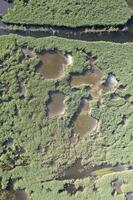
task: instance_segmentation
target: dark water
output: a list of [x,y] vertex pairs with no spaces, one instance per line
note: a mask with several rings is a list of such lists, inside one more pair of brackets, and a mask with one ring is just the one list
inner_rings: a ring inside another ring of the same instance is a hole
[[131,31],[132,32],[127,31],[123,32],[121,31],[96,33],[95,32],[91,33],[85,33],[77,32],[76,30],[72,32],[61,30],[59,32],[55,32],[55,34],[54,35],[52,30],[40,31],[42,30],[31,30],[33,29],[25,30],[18,30],[20,29],[13,30],[9,29],[11,30],[6,29],[5,31],[2,27],[2,29],[0,29],[0,35],[4,35],[15,34],[23,36],[31,36],[37,38],[52,36],[56,36],[64,38],[77,40],[90,41],[104,41],[120,43],[131,42],[133,42],[133,32]]
[[[5,24],[1,23],[0,30],[0,35],[16,34],[24,36],[30,36],[38,38],[41,37],[56,36],[64,38],[79,40],[90,41],[106,41],[122,43],[127,42],[133,42],[133,17],[124,25],[120,25],[118,29],[118,31],[110,31],[112,32],[106,31],[100,32],[100,30],[97,32],[95,32],[96,28],[98,29],[101,28],[105,29],[104,25],[103,27],[99,26],[95,27],[94,28],[93,32],[87,32],[86,30],[87,28],[81,27],[77,28],[61,27],[47,26],[43,26],[35,25],[37,26],[29,25],[21,25],[20,27],[19,23],[15,28],[15,30],[13,30],[13,24]],[[125,31],[121,31],[124,29],[125,27]],[[90,27],[88,27],[88,30],[89,30]]]
[[0,0],[0,14],[2,15],[4,15],[9,11],[7,10],[13,7],[13,3],[8,3],[8,1],[2,0]]

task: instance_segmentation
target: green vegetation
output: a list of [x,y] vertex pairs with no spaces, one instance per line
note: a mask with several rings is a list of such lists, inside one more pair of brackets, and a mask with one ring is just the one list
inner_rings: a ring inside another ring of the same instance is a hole
[[91,174],[93,176],[102,176],[108,174],[113,173],[113,172],[112,168],[104,168],[102,169],[93,171]]
[[[133,132],[132,134],[133,126],[133,108],[132,104],[133,98],[133,84],[132,80],[133,74],[133,43],[120,44],[101,42],[87,42],[70,40],[53,37],[37,39],[29,37],[10,36],[6,36],[0,37],[0,126],[0,176],[2,176],[2,188],[5,188],[9,178],[13,178],[21,177],[15,183],[15,188],[26,188],[32,200],[49,200],[54,199],[65,200],[70,199],[68,192],[57,193],[63,188],[63,184],[70,181],[59,181],[55,180],[59,166],[66,166],[72,164],[76,158],[82,158],[82,164],[99,165],[104,162],[112,164],[121,163],[132,163],[133,159]],[[107,77],[109,73],[113,73],[121,86],[115,91],[103,93],[101,106],[98,106],[96,99],[92,104],[92,116],[96,118],[99,122],[99,127],[95,133],[87,138],[78,139],[70,145],[70,137],[74,128],[68,126],[71,118],[76,111],[81,101],[81,97],[89,97],[89,91],[83,86],[78,90],[73,91],[68,81],[71,72],[82,72],[90,64],[86,59],[86,53],[91,53],[93,56],[97,56],[96,63],[99,68],[103,71],[103,82]],[[25,59],[21,49],[25,47],[29,47],[39,53],[45,50],[52,50],[57,49],[64,54],[68,53],[72,54],[74,61],[73,65],[68,66],[65,76],[60,79],[58,87],[54,87],[58,80],[49,80],[45,79],[38,73],[36,73],[36,67],[39,61],[36,56],[30,59]],[[84,191],[75,193],[71,198],[83,200],[86,199],[92,200],[105,199],[111,200],[114,198],[111,194],[112,189],[110,183],[113,179],[118,177],[128,183],[123,185],[123,193],[132,190],[133,185],[132,181],[133,171],[127,171],[114,173],[100,177],[76,180],[75,184],[84,186]],[[46,114],[46,103],[48,99],[48,92],[54,90],[63,91],[66,97],[66,102],[67,114],[62,118],[49,119]],[[8,138],[13,138],[13,143],[10,147],[3,145]],[[25,151],[21,155],[16,151],[17,147],[23,147]],[[95,182],[98,192],[93,192],[92,188]],[[115,197],[115,199],[122,200],[124,196],[123,194]]]
[[116,0],[118,1],[110,0],[88,0],[73,0],[75,1],[67,0],[69,1],[61,0],[48,0],[50,1],[42,0],[32,0],[28,1],[20,0],[14,0],[15,4],[14,8],[10,10],[6,16],[4,17],[4,21],[7,22],[23,24],[44,24],[53,25],[74,27],[88,25],[113,25],[122,24],[126,23],[129,18],[130,18],[132,14],[132,10],[130,9],[129,8],[127,2],[124,0]]
[[[95,180],[91,180],[90,178],[86,178],[85,180],[76,180],[74,184],[78,186],[81,185],[85,188],[83,192],[78,192],[74,195],[70,196],[67,192],[58,193],[58,189],[59,191],[62,187],[63,183],[59,181],[53,181],[41,184],[39,183],[34,184],[33,188],[40,188],[40,191],[42,192],[34,193],[33,194],[33,199],[43,199],[42,196],[44,196],[44,199],[49,200],[53,199],[54,200],[58,199],[61,200],[71,200],[69,199],[76,200],[80,200],[84,199],[91,200],[103,200],[101,199],[108,200],[125,200],[125,195],[128,191],[132,191],[133,185],[132,179],[133,177],[133,171],[131,171],[127,172],[115,173],[108,175],[106,175],[102,177],[100,177]],[[113,190],[111,186],[111,181],[115,179],[118,178],[124,182],[124,183],[122,186],[122,194],[114,196],[111,194]],[[95,183],[96,191],[93,191],[93,187]],[[42,186],[44,188],[41,190]]]

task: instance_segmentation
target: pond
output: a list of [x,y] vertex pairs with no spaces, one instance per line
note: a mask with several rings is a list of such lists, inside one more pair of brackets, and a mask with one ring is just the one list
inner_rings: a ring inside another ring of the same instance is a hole
[[71,86],[75,86],[74,87],[81,85],[88,85],[93,86],[97,84],[97,82],[99,82],[102,76],[102,73],[100,69],[99,70],[96,66],[94,67],[93,67],[91,71],[89,70],[88,70],[85,72],[81,74],[73,75],[72,74],[71,81]]
[[71,57],[65,56],[62,54],[58,52],[57,53],[55,52],[47,52],[43,54],[38,54],[38,56],[41,62],[40,63],[40,64],[37,69],[37,72],[44,76],[44,78],[49,79],[56,79],[60,78],[65,75],[66,67],[68,65],[72,63]]
[[62,92],[56,91],[51,92],[49,94],[49,98],[47,104],[47,114],[49,118],[57,117],[59,116],[63,116],[65,113],[65,106],[64,104],[65,96]]
[[97,120],[92,117],[91,116],[89,113],[91,105],[90,104],[90,100],[86,99],[83,99],[79,108],[79,109],[75,115],[73,119],[74,131],[75,133],[79,134],[80,138],[81,137],[85,136],[96,130],[97,126]]
[[90,65],[91,63],[91,69],[89,70],[87,70],[81,74],[77,74],[71,75],[70,84],[73,87],[80,87],[82,85],[86,85],[90,86],[91,90],[90,88],[90,94],[95,98],[99,98],[101,95],[101,89],[102,91],[101,83],[101,79],[103,74],[100,68],[97,67],[94,61],[91,60]]

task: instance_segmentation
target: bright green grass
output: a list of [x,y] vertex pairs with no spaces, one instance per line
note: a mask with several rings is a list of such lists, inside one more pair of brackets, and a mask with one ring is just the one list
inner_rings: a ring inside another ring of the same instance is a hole
[[19,23],[24,24],[44,24],[74,27],[88,25],[113,25],[122,24],[126,23],[129,18],[131,17],[132,13],[133,12],[129,9],[127,4],[125,0],[105,0],[70,0],[64,1],[66,0],[31,0],[26,3],[25,4],[23,0],[15,0],[15,5],[13,9],[9,11],[9,13],[4,17],[4,21],[7,22]]
[[[58,165],[67,165],[72,163],[77,157],[82,157],[83,163],[96,164],[100,164],[106,162],[114,164],[117,162],[124,163],[133,162],[133,142],[132,138],[133,122],[133,106],[128,102],[133,100],[133,84],[132,80],[133,74],[133,43],[128,43],[122,44],[99,42],[87,42],[70,40],[53,37],[37,39],[29,37],[9,36],[0,37],[0,58],[1,62],[0,69],[0,150],[0,166],[1,164],[0,174],[3,178],[2,183],[2,187],[4,188],[10,176],[13,178],[22,177],[20,181],[16,182],[16,188],[27,188],[28,192],[34,191],[31,196],[32,200],[70,199],[70,196],[65,193],[58,194],[57,191],[63,187],[63,181],[58,181],[52,180],[54,176],[53,169],[50,164],[53,160]],[[70,118],[77,109],[83,96],[88,96],[89,94],[83,86],[78,91],[73,91],[67,81],[69,77],[70,72],[80,72],[88,66],[85,53],[91,52],[96,57],[97,66],[101,68],[103,72],[103,80],[107,77],[108,73],[112,72],[120,83],[127,87],[121,90],[116,90],[117,97],[113,99],[109,93],[104,94],[102,105],[98,108],[95,100],[92,106],[92,114],[101,124],[99,129],[94,135],[85,139],[80,139],[75,145],[70,148],[69,143],[69,138],[72,130],[68,126]],[[37,53],[46,50],[57,49],[63,53],[71,53],[74,59],[73,65],[68,67],[65,77],[60,80],[59,90],[64,92],[66,96],[67,115],[63,119],[48,119],[46,116],[46,102],[48,98],[48,92],[55,89],[55,81],[43,79],[40,75],[35,72],[35,67],[38,62],[37,57],[30,60],[24,59],[19,49],[24,46],[33,48]],[[78,192],[76,196],[72,196],[71,199],[90,200],[112,200],[110,182],[116,176],[122,177],[130,183],[124,186],[124,192],[131,190],[132,183],[129,179],[133,171],[120,173],[112,174],[93,180],[88,178],[83,180],[77,180],[75,183],[86,186],[84,192]],[[19,157],[15,157],[15,162],[16,166],[13,170],[12,158],[14,161],[14,146],[21,145],[26,149],[26,153]],[[4,151],[3,142],[9,137],[13,137],[14,141],[14,145],[10,150]],[[25,99],[19,91],[19,86],[21,82],[25,82]],[[99,188],[99,193],[92,193],[92,184],[96,181]],[[127,119],[124,125],[120,125],[120,123],[124,114]],[[122,97],[128,94],[132,95],[128,101]],[[37,151],[38,145],[42,145],[42,151]],[[123,195],[115,197],[117,199],[123,199]],[[53,192],[48,192],[50,188]],[[52,181],[46,182],[47,179]],[[5,67],[2,67],[3,63]]]

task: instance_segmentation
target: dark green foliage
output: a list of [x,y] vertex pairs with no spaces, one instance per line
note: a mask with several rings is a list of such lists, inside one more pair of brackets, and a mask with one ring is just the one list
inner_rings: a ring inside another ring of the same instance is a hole
[[124,24],[131,17],[132,13],[127,4],[125,0],[116,0],[118,1],[110,0],[72,0],[66,0],[68,1],[62,0],[29,0],[31,1],[23,0],[15,0],[15,7],[11,10],[9,12],[4,18],[4,22],[9,22],[27,24],[44,24],[74,27],[88,25],[111,25]]
[[[25,188],[26,187],[33,200],[44,200],[53,199],[66,200],[70,198],[67,193],[58,194],[58,190],[62,188],[63,182],[54,180],[58,166],[66,166],[72,163],[77,158],[81,157],[83,162],[91,165],[100,164],[104,162],[115,164],[118,162],[128,163],[133,161],[133,157],[132,153],[133,149],[132,141],[133,119],[133,107],[130,102],[133,101],[133,84],[132,80],[133,72],[133,43],[120,44],[100,42],[85,42],[69,40],[51,37],[41,39],[29,38],[25,38],[17,36],[0,37],[0,133],[0,163],[2,167],[0,173],[3,178],[2,183],[3,189],[10,177],[21,177],[23,178],[15,183],[15,187]],[[72,134],[72,127],[67,126],[73,114],[77,109],[80,103],[81,98],[89,96],[89,92],[82,85],[77,91],[73,91],[68,81],[71,73],[76,71],[81,72],[89,65],[89,61],[86,61],[86,56],[85,52],[97,56],[96,65],[101,68],[103,72],[103,82],[110,72],[114,74],[121,85],[123,85],[123,89],[117,89],[116,91],[104,93],[102,97],[102,104],[99,108],[95,99],[92,103],[92,114],[99,122],[99,128],[92,136],[88,135],[87,139],[82,138],[71,145],[69,139]],[[58,80],[59,84],[57,88],[54,87],[57,80],[46,80],[40,74],[36,73],[36,66],[39,61],[37,57],[30,59],[26,59],[20,49],[27,46],[39,52],[56,48],[63,53],[68,52],[72,54],[74,60],[73,65],[68,66],[65,76],[62,79]],[[97,180],[90,180],[90,178],[82,180],[76,180],[77,187],[80,185],[85,187],[85,192],[77,192],[73,199],[87,199],[89,195],[91,199],[95,200],[102,199],[107,199],[112,200],[110,183],[111,179],[116,176],[127,178],[130,184],[124,187],[124,191],[128,192],[131,184],[128,177],[131,172],[123,172],[122,174],[118,173],[102,177]],[[46,104],[49,92],[57,89],[66,95],[66,115],[62,118],[49,119],[46,114]],[[5,142],[9,137],[13,138],[13,146],[9,148],[5,147]],[[25,152],[20,155],[16,154],[16,146],[25,148]],[[97,182],[97,186],[101,192],[93,193],[92,188],[94,181]],[[24,91],[20,90],[22,82],[24,85]],[[107,192],[103,192],[107,182]],[[12,160],[15,161],[15,165],[12,165]],[[129,99],[124,97],[129,94]],[[126,121],[124,121],[126,115]]]

